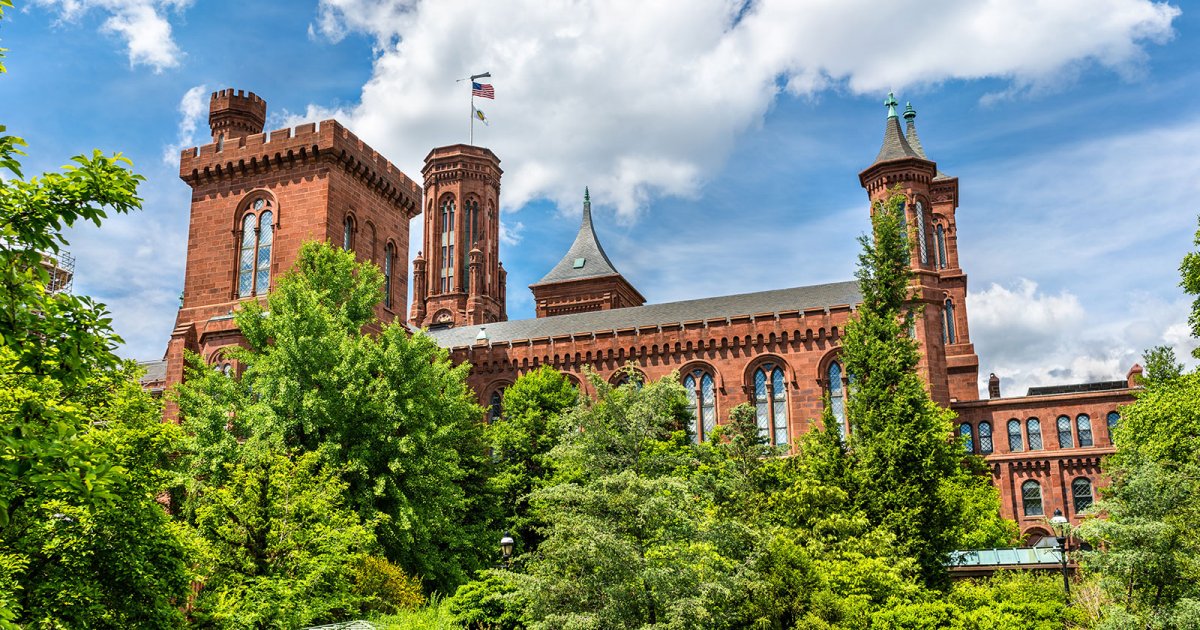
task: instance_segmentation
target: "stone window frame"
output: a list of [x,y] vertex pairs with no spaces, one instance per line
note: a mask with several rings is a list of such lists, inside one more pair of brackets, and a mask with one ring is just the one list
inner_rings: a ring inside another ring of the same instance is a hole
[[833,398],[829,373],[831,367],[835,362],[839,366],[841,383],[840,384],[842,407],[842,413],[840,418],[834,413],[839,422],[838,430],[843,440],[846,440],[852,431],[852,427],[849,422],[848,409],[851,380],[850,375],[841,356],[840,347],[828,351],[818,363],[817,381],[822,391],[822,395],[829,394],[832,406]]
[[384,274],[385,283],[384,284],[384,308],[391,312],[394,310],[395,276],[395,270],[398,248],[393,240],[389,238],[385,242],[383,258],[381,268]]
[[343,231],[342,244],[343,251],[355,251],[356,243],[356,237],[358,229],[358,222],[354,212],[351,210],[344,213],[342,224]]
[[[1025,517],[1041,517],[1045,516],[1044,494],[1040,482],[1033,479],[1028,479],[1023,481],[1020,487],[1021,493],[1022,515]],[[1035,499],[1030,490],[1036,489],[1037,495]],[[1036,507],[1031,503],[1036,499]]]
[[[503,417],[503,397],[506,390],[513,385],[513,382],[508,380],[499,380],[488,385],[483,391],[487,394],[482,397],[485,409],[484,420],[485,424],[490,424]],[[500,402],[499,413],[495,414],[494,399],[499,394]]]
[[[234,245],[233,277],[231,295],[232,299],[237,300],[266,295],[269,291],[275,275],[271,271],[274,260],[276,236],[280,226],[280,210],[277,198],[268,189],[256,188],[245,193],[235,209],[233,229]],[[248,217],[253,217],[254,233],[252,250],[253,262],[250,271],[250,289],[245,295],[241,290],[241,258],[245,249],[245,222]],[[271,214],[269,222],[271,241],[268,245],[269,251],[265,270],[259,267],[258,260],[263,245],[262,238],[262,218],[265,213]],[[267,286],[265,290],[259,287],[259,276],[264,270],[266,274]],[[255,203],[261,199],[264,203],[262,207],[255,209]]]
[[757,372],[769,363],[782,372],[784,389],[783,403],[785,439],[783,443],[778,443],[774,419],[775,405],[773,375],[765,372],[767,392],[771,414],[768,420],[767,434],[768,444],[790,448],[792,440],[792,415],[791,407],[793,398],[791,390],[795,387],[796,379],[794,370],[788,361],[778,354],[766,353],[756,357],[747,366],[743,375],[747,400],[758,413],[758,403],[756,391]]
[[[702,361],[692,361],[681,367],[680,372],[680,383],[686,387],[687,379],[693,377],[695,384],[688,397],[694,416],[694,425],[688,428],[692,432],[693,443],[701,443],[709,438],[705,433],[704,403],[703,398],[703,375],[707,375],[711,379],[713,396],[711,426],[714,430],[720,423],[720,394],[724,390],[719,371],[710,363]],[[696,377],[697,372],[703,373],[700,377]]]

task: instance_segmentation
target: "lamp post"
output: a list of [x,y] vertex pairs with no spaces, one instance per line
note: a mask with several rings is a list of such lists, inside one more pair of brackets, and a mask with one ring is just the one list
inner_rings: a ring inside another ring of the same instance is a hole
[[512,554],[515,542],[510,533],[506,531],[500,541],[500,545],[502,556],[501,568],[511,568],[511,562]]
[[1060,554],[1060,559],[1065,593],[1068,601],[1070,597],[1070,591],[1068,574],[1067,541],[1067,527],[1069,523],[1068,519],[1064,517],[1061,509],[1055,509],[1054,513],[1050,521],[1050,523],[1055,532]]

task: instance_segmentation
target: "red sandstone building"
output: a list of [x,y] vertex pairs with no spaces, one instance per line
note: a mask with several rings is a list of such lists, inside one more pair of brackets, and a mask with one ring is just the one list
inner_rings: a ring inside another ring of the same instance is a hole
[[[613,381],[629,377],[621,368],[632,362],[647,380],[677,373],[695,404],[695,438],[702,439],[741,402],[757,407],[760,430],[774,444],[791,444],[819,418],[827,391],[844,432],[848,377],[839,361],[840,337],[861,298],[855,281],[652,304],[617,270],[597,239],[586,192],[580,230],[560,262],[531,287],[536,303],[535,319],[508,321],[506,274],[499,255],[500,159],[489,149],[459,144],[436,148],[427,153],[420,186],[334,120],[263,133],[266,103],[256,95],[226,89],[211,96],[212,143],[182,152],[180,177],[193,188],[184,295],[164,361],[149,365],[147,385],[163,389],[183,380],[183,350],[195,351],[217,369],[233,370],[222,350],[241,341],[231,316],[241,301],[260,298],[294,262],[300,244],[313,239],[335,243],[380,266],[386,278],[386,297],[378,312],[381,321],[405,320],[415,329],[424,328],[456,361],[473,364],[469,382],[491,415],[499,413],[500,393],[525,371],[548,364],[568,375],[587,394],[591,388],[581,374],[586,365]],[[882,148],[858,178],[873,203],[898,186],[908,199],[907,222],[913,234],[914,299],[925,307],[913,330],[923,350],[920,371],[935,401],[956,411],[963,441],[990,464],[1005,513],[1033,538],[1047,534],[1046,517],[1058,508],[1073,521],[1092,502],[1100,476],[1100,458],[1113,451],[1109,430],[1119,420],[1118,407],[1131,401],[1137,366],[1124,381],[1029,389],[1027,396],[1001,397],[998,379],[990,377],[988,399],[979,399],[979,360],[970,339],[966,302],[967,276],[959,265],[957,231],[958,179],[942,172],[926,155],[918,137],[912,107],[899,116],[890,94]],[[413,304],[407,309],[409,220],[424,214],[424,243],[412,266]]]

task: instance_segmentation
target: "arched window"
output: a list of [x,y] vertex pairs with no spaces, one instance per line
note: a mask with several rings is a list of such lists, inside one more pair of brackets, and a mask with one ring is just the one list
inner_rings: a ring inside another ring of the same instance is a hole
[[384,286],[384,304],[386,308],[391,309],[393,298],[393,269],[395,253],[395,248],[393,243],[389,242],[385,247],[383,268],[385,281]]
[[346,215],[343,224],[343,249],[347,251],[351,250],[354,245],[353,239],[354,235],[354,218],[350,215]]
[[1057,418],[1056,425],[1058,437],[1059,447],[1064,449],[1073,447],[1071,421],[1068,416],[1063,415]]
[[696,419],[693,435],[693,441],[697,443],[708,438],[716,423],[715,400],[715,383],[712,375],[702,369],[696,368],[684,378],[683,382]]
[[273,213],[267,199],[259,198],[252,202],[250,210],[242,218],[238,263],[238,275],[237,296],[242,297],[265,294],[269,288],[271,258],[273,242]]
[[943,333],[943,339],[944,343],[951,344],[957,343],[956,336],[954,314],[954,306],[951,300],[947,299],[944,304]]
[[1076,419],[1076,427],[1078,435],[1079,445],[1082,447],[1092,447],[1094,442],[1093,438],[1090,417],[1086,414],[1079,414]]
[[503,393],[501,389],[496,389],[491,395],[489,400],[488,411],[486,418],[487,423],[491,423],[501,419],[502,415]]
[[923,204],[919,200],[915,206],[916,216],[916,224],[918,235],[918,246],[920,258],[920,262],[923,266],[928,263],[928,258],[927,239],[925,231],[924,212]]
[[1010,452],[1020,452],[1024,450],[1023,445],[1023,441],[1020,421],[1016,419],[1010,419],[1007,424],[1009,447]]
[[1029,480],[1022,483],[1022,492],[1024,516],[1044,516],[1040,486],[1037,481]]
[[441,209],[441,231],[440,235],[441,245],[440,273],[441,293],[447,293],[454,290],[453,283],[455,258],[454,254],[455,242],[454,224],[455,220],[455,205],[453,199],[448,197],[443,201]]
[[1041,450],[1043,447],[1040,423],[1037,417],[1031,417],[1026,422],[1026,428],[1028,436],[1029,450]]
[[842,367],[838,361],[832,361],[828,369],[828,388],[832,414],[837,423],[837,430],[844,441],[847,435],[846,416],[846,403],[845,388],[843,382],[843,376]]
[[755,387],[754,393],[759,433],[769,442],[776,446],[788,446],[788,422],[786,381],[782,367],[772,363],[765,363],[755,371],[754,378]]
[[464,291],[470,291],[470,283],[469,264],[470,252],[477,238],[477,232],[479,220],[478,200],[467,199],[464,204],[465,237],[466,241],[461,248],[461,281]]
[[947,268],[947,253],[945,241],[945,234],[944,227],[939,224],[936,229],[936,235],[939,263],[939,267],[944,269]]
[[1110,438],[1111,436],[1111,431],[1118,425],[1120,420],[1120,416],[1118,412],[1114,411],[1110,411],[1107,415],[1107,425],[1110,431]]
[[376,231],[374,226],[369,220],[366,224],[365,235],[366,242],[360,245],[359,249],[365,252],[369,259],[373,262],[377,260],[375,247],[376,239]]
[[969,454],[974,453],[974,443],[973,439],[972,428],[969,423],[961,423],[959,429],[959,433],[961,437],[965,452]]
[[1087,510],[1093,504],[1093,494],[1091,481],[1087,478],[1081,477],[1072,480],[1072,494],[1075,513],[1078,514]]
[[978,426],[979,442],[979,452],[984,455],[991,454],[993,449],[992,424],[988,421],[981,421]]

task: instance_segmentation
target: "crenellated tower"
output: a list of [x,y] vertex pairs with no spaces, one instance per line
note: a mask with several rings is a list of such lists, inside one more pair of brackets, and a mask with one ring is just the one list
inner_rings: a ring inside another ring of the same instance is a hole
[[901,129],[895,97],[890,93],[885,103],[887,115],[882,146],[873,163],[860,174],[860,182],[868,193],[873,208],[888,198],[894,189],[906,196],[905,222],[913,238],[912,260],[914,301],[922,310],[923,316],[917,320],[916,335],[923,352],[919,369],[935,401],[946,406],[953,400],[974,400],[978,398],[978,359],[970,342],[966,325],[965,276],[958,267],[954,236],[954,211],[957,205],[957,179],[948,177],[938,171],[936,164],[926,156],[915,127],[915,112],[909,104],[905,112],[907,133]]
[[507,320],[505,303],[506,273],[499,259],[499,201],[501,175],[500,160],[487,148],[458,144],[434,149],[427,155],[422,173],[425,183],[424,247],[414,261],[414,291],[410,322],[413,326],[437,328],[489,323]]
[[226,141],[262,133],[266,118],[266,104],[264,100],[252,92],[245,92],[241,90],[226,89],[211,93],[209,121],[213,142],[221,146]]

